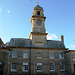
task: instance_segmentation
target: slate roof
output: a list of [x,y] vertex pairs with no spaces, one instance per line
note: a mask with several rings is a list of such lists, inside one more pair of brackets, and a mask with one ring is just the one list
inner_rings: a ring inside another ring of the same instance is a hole
[[30,47],[31,43],[31,40],[30,39],[18,38],[12,38],[8,44],[8,46],[17,47]]
[[[8,46],[17,47],[31,47],[31,42],[33,42],[29,39],[21,38],[12,38],[8,44]],[[47,40],[47,48],[54,48],[61,49],[65,49],[65,46],[63,41],[50,40]]]
[[47,47],[50,48],[54,48],[61,49],[65,49],[65,46],[63,41],[50,40],[47,40]]
[[0,39],[0,48],[2,44],[3,46],[4,44],[1,38]]

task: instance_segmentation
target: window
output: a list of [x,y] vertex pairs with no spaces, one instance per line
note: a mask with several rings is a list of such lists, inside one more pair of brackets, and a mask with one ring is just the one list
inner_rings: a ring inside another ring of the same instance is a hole
[[50,53],[50,58],[53,59],[54,59],[54,53]]
[[42,63],[37,63],[37,72],[42,72]]
[[59,53],[59,58],[62,59],[64,58],[64,53],[62,52],[63,53]]
[[29,53],[27,52],[23,52],[23,58],[29,58]]
[[40,15],[40,11],[37,11],[37,15]]
[[2,65],[2,62],[0,62],[0,65]]
[[11,71],[17,71],[17,63],[12,63],[11,66]]
[[55,71],[55,64],[54,63],[50,63],[50,71]]
[[23,71],[28,72],[28,63],[23,63]]
[[60,63],[60,71],[64,71],[65,69],[65,64],[64,63]]
[[17,58],[17,52],[15,51],[16,52],[12,52],[12,58]]

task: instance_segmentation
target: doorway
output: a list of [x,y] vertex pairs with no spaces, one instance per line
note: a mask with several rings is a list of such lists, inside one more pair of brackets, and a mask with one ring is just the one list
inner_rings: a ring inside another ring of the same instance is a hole
[[75,63],[74,65],[74,73],[75,71]]
[[0,75],[3,75],[3,71],[0,71]]

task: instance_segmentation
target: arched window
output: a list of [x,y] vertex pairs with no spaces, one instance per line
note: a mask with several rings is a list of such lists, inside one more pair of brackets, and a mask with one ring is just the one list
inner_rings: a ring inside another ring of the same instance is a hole
[[37,11],[37,15],[40,15],[40,11]]

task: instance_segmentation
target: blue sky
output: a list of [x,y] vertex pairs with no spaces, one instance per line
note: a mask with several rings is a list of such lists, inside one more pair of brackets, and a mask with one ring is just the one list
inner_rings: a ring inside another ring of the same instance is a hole
[[[75,0],[38,0],[39,1],[39,5],[43,7],[44,11],[44,15],[46,16],[45,26],[46,30],[48,33],[48,39],[56,40],[60,40],[60,36],[63,35],[64,35],[64,42],[66,46],[66,48],[68,48],[72,50],[75,50]],[[11,38],[29,38],[29,37],[31,30],[31,24],[30,22],[34,7],[37,5],[37,0],[4,0],[0,0],[0,39],[1,37],[4,43],[9,42]]]

